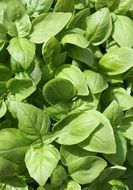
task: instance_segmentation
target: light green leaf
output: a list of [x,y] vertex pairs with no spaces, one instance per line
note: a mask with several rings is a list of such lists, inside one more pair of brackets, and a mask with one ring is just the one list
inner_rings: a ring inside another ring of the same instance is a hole
[[95,94],[101,92],[107,88],[108,86],[108,84],[103,76],[99,73],[89,70],[85,70],[84,73],[84,75],[86,79],[88,85],[92,93]]
[[69,112],[70,111],[69,107],[66,102],[60,102],[52,106],[50,106],[44,109],[53,120],[59,120],[66,116]]
[[113,87],[115,88],[107,89],[103,95],[103,98],[104,102],[108,104],[114,100],[116,100],[117,101],[119,106],[123,111],[132,108],[133,104],[133,97],[129,94],[128,93],[124,88],[118,87]]
[[90,152],[83,149],[76,145],[66,146],[67,145],[62,145],[60,149],[61,159],[62,163],[64,164],[62,165],[68,166],[72,164],[70,163],[72,163],[76,160],[80,160],[78,159],[83,158],[89,156],[95,156],[96,154],[97,153]]
[[121,165],[121,167],[124,163],[126,159],[127,151],[127,144],[125,139],[121,133],[120,132],[116,132],[118,133],[115,133],[116,149],[116,153],[114,154],[108,154],[103,156],[112,164],[115,165]]
[[132,67],[133,67],[133,50],[129,48],[125,47],[121,47],[123,48],[117,48],[113,49],[109,52],[107,53],[100,59],[99,64],[100,68],[105,74],[110,75],[117,75],[125,72]]
[[13,95],[15,98],[15,100],[20,101],[21,101],[31,95],[36,89],[36,87],[33,81],[33,80],[26,78],[28,79],[21,79],[13,78],[9,80],[8,81],[6,84],[7,89],[11,91],[10,92],[11,94],[9,95]]
[[90,156],[86,157],[83,157],[76,160],[71,163],[68,167],[68,169],[69,173],[73,180],[80,184],[86,184],[90,183],[96,179],[104,169],[105,168],[107,164],[106,161],[99,157],[95,156]]
[[122,47],[132,47],[133,45],[133,39],[132,35],[133,31],[133,22],[130,18],[126,16],[118,15],[116,19],[113,24],[113,32],[112,36],[115,41]]
[[72,44],[82,48],[87,48],[89,44],[89,43],[86,39],[82,34],[74,33],[69,33],[71,34],[67,34],[62,37],[61,42],[63,44],[68,44],[66,43],[71,44]]
[[89,94],[89,92],[86,81],[85,82],[85,78],[83,74],[79,68],[75,66],[69,64],[65,64],[61,66],[57,69],[56,73],[56,77],[59,78],[61,78],[69,80],[74,86],[77,91],[78,95],[80,95],[85,96]]
[[42,51],[43,58],[46,63],[46,64],[54,66],[55,65],[52,65],[53,62],[56,56],[60,53],[61,49],[61,46],[59,42],[55,37],[51,37],[47,42],[43,44]]
[[[76,144],[82,141],[88,137],[96,128],[99,124],[99,122],[100,122],[98,118],[96,119],[95,115],[93,115],[93,111],[89,110],[91,111],[75,113],[74,113],[67,116],[56,124],[53,129],[53,135],[57,138],[56,140],[59,144],[68,145]],[[95,111],[94,112],[95,114]]]
[[4,116],[7,110],[7,108],[5,102],[0,100],[0,118]]
[[86,31],[86,38],[94,45],[98,45],[103,43],[103,42],[107,40],[107,39],[110,35],[112,30],[112,23],[111,16],[110,12],[108,8],[103,8],[89,16],[86,21],[87,26]]
[[18,167],[19,166],[14,163],[8,160],[7,160],[0,156],[0,179],[3,177],[9,177],[16,174]]
[[18,129],[12,128],[7,128],[9,129],[4,129],[0,131],[0,156],[13,162],[18,163],[20,164],[23,160],[25,155],[25,153],[30,144],[20,133]]
[[81,186],[76,182],[72,180],[68,182],[66,186],[63,190],[81,190]]
[[119,130],[122,132],[125,137],[132,141],[133,139],[133,115],[129,116],[125,116],[121,122],[119,126]]
[[127,13],[127,11],[129,11],[131,7],[132,3],[132,0],[119,0],[119,2],[118,6],[114,12],[117,14],[119,14],[119,15]]
[[30,40],[35,43],[42,43],[47,41],[52,37],[59,33],[66,25],[69,21],[72,15],[71,13],[53,12],[51,13],[45,13],[39,16],[35,19],[34,20],[32,24],[32,28],[30,36]]
[[100,123],[98,127],[93,131],[89,137],[78,145],[86,150],[96,152],[108,154],[115,153],[116,151],[116,146],[115,139],[112,126],[111,125],[108,119],[101,113],[97,111],[93,111],[92,109],[93,118],[94,117],[100,121]]
[[75,9],[83,9],[87,7],[90,7],[90,1],[88,0],[75,0]]
[[28,170],[31,177],[35,179],[39,184],[39,185],[43,186],[46,182],[47,180],[51,175],[56,167],[58,162],[60,158],[60,155],[57,149],[52,145],[44,145],[43,147],[36,149],[38,148],[34,148],[32,145],[26,154],[25,159],[26,166]]
[[64,0],[58,0],[54,7],[54,11],[57,12],[73,12],[74,10],[74,0],[66,0],[68,1]]
[[[129,189],[125,182],[120,180],[118,180],[114,179],[109,182],[110,183],[112,187],[111,190],[113,189],[116,190],[129,190]],[[108,190],[110,190],[109,188]]]
[[98,107],[100,96],[100,92],[99,94],[95,94],[95,95],[91,93],[87,96],[81,97],[79,97],[73,101],[69,103],[69,107],[72,113],[78,112],[82,111],[81,112],[94,109],[95,111]]
[[31,141],[34,141],[39,139],[42,140],[42,136],[46,134],[48,131],[50,126],[50,122],[49,118],[47,114],[43,112],[44,111],[32,105],[24,103],[13,101],[11,101],[9,105],[9,108],[13,116],[18,119],[19,123],[19,128],[22,135],[27,139]]
[[31,64],[34,58],[35,54],[35,44],[29,41],[28,39],[24,38],[12,38],[8,47],[7,46],[7,50],[8,50],[10,54],[13,58],[17,62],[22,66],[22,68],[26,70]]
[[53,79],[49,81],[44,85],[43,90],[43,95],[46,101],[50,104],[55,104],[61,101],[64,101],[68,102],[70,100],[76,95],[76,91],[72,83],[68,80],[60,78],[57,78]]
[[121,121],[124,115],[124,114],[117,101],[115,100],[113,100],[109,106],[104,110],[103,114],[109,119],[112,126],[114,127],[118,126],[118,125]]
[[53,2],[53,0],[25,0],[26,2],[26,9],[28,14],[33,17],[36,17],[43,13],[48,12]]
[[92,49],[87,48],[83,48],[73,45],[68,44],[66,48],[67,48],[67,52],[69,56],[76,60],[80,61],[84,63],[90,67],[93,68],[94,66],[94,59],[93,54],[91,50]]
[[4,25],[5,25],[7,29],[7,33],[11,36],[13,37],[17,37],[17,36],[21,38],[26,36],[29,35],[31,28],[31,23],[29,17],[26,13],[25,9],[21,2],[17,0],[11,0],[10,2],[9,0],[5,9],[4,16]]

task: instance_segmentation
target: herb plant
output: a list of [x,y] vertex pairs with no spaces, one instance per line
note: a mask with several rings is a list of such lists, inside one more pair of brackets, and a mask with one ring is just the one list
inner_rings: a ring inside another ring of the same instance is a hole
[[132,190],[133,184],[133,81],[133,0],[18,0],[1,0],[0,3],[0,190],[99,190]]

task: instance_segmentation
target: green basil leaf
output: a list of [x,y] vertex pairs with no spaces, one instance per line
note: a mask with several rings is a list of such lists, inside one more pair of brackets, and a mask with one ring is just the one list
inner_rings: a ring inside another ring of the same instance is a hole
[[4,116],[7,110],[7,109],[6,105],[4,101],[0,101],[0,118]]
[[116,48],[107,53],[100,59],[99,64],[100,68],[105,74],[113,76],[111,75],[117,75],[125,72],[131,68],[132,66],[133,68],[133,61],[132,63],[133,55],[133,50],[129,48],[125,47],[121,47],[123,48]]
[[101,74],[90,70],[86,70],[85,72],[84,70],[84,75],[86,79],[88,85],[92,93],[95,94],[101,92],[107,88],[108,88],[108,84],[104,78]]
[[31,79],[20,79],[15,78],[8,80],[8,82],[6,84],[7,89],[10,90],[11,96],[12,94],[15,98],[15,100],[20,101],[21,101],[31,95],[36,89],[36,87],[34,83]]
[[68,169],[69,173],[73,180],[80,184],[86,184],[90,183],[99,176],[102,171],[103,171],[107,164],[106,161],[99,157],[95,156],[90,156],[86,157],[83,157],[76,160],[71,163],[68,167]]
[[57,165],[58,162],[60,158],[60,155],[57,149],[52,145],[44,145],[43,147],[36,149],[38,148],[34,148],[32,145],[26,154],[25,159],[26,166],[29,172],[30,176],[36,180],[39,184],[39,185],[43,186],[46,182],[47,180],[52,174]]
[[124,163],[126,159],[127,149],[126,141],[122,134],[120,133],[115,133],[116,149],[116,153],[114,154],[108,154],[103,156],[108,160],[108,161],[114,165],[121,165],[121,167]]
[[8,67],[4,64],[0,63],[0,81],[6,81],[11,78],[12,72],[9,67]]
[[86,150],[90,151],[103,153],[107,154],[116,153],[116,146],[115,139],[112,127],[108,119],[102,114],[100,112],[91,110],[92,115],[93,113],[93,117],[94,117],[100,121],[100,123],[97,127],[91,134],[89,137],[78,145]]
[[25,154],[30,144],[30,142],[25,139],[20,133],[18,129],[12,128],[8,128],[10,129],[4,129],[0,131],[0,156],[8,160],[16,163],[19,164],[23,161]]
[[50,176],[51,182],[54,186],[59,187],[62,185],[63,185],[63,184],[66,180],[68,176],[68,175],[65,169],[62,165],[57,165],[57,166],[52,174],[51,178]]
[[124,115],[123,111],[122,110],[116,100],[113,100],[109,106],[104,110],[103,114],[109,119],[112,126],[114,127],[118,126],[122,119],[123,119]]
[[96,128],[99,124],[99,119],[97,118],[96,120],[95,114],[93,117],[93,111],[90,110],[90,111],[78,113],[74,113],[67,116],[56,124],[53,129],[53,135],[57,138],[56,140],[59,144],[68,145],[76,144],[82,141],[88,137]]
[[61,41],[62,44],[72,44],[82,48],[87,48],[89,44],[89,43],[86,39],[82,34],[74,33],[76,34],[72,33],[74,34],[69,33],[71,34],[67,34],[64,36],[63,37]]
[[74,10],[74,0],[66,0],[68,1],[64,0],[58,0],[56,4],[55,3],[54,11],[57,12],[73,12]]
[[[32,28],[30,36],[30,40],[35,43],[42,43],[47,41],[52,37],[59,33],[66,25],[69,21],[72,15],[71,13],[53,12],[55,13],[51,12],[53,13],[46,13],[42,14],[36,18],[34,20],[32,24]],[[57,21],[58,19],[58,23]]]
[[[115,41],[122,47],[132,47],[133,45],[133,40],[132,36],[133,30],[133,22],[130,18],[126,16],[118,15],[116,19],[113,24],[113,32],[112,36]],[[126,37],[125,35],[126,33]]]
[[70,181],[69,181],[63,190],[76,190],[74,189],[78,190],[81,190],[81,186],[76,182],[72,180]]
[[8,50],[10,54],[13,58],[17,62],[22,66],[22,68],[26,70],[31,64],[34,58],[35,54],[35,44],[34,44],[27,39],[25,38],[12,38],[9,45],[7,49]]
[[61,159],[61,160],[63,164],[63,165],[68,166],[73,162],[76,160],[80,160],[78,159],[83,158],[89,156],[95,156],[96,154],[85,150],[76,145],[66,146],[67,145],[62,145],[60,149]]
[[119,166],[115,165],[117,166],[112,166],[108,168],[105,168],[104,170],[100,175],[98,179],[100,182],[105,182],[109,181],[113,179],[116,179],[120,177],[126,172],[126,168],[122,166]]
[[28,14],[33,17],[36,17],[43,13],[48,12],[53,2],[53,0],[26,0],[26,9]]
[[86,21],[87,25],[86,32],[86,37],[93,45],[97,45],[101,44],[106,41],[109,36],[110,36],[112,29],[112,24],[111,15],[108,8],[103,8],[89,16]]
[[43,88],[43,94],[46,101],[50,104],[55,104],[61,101],[64,101],[68,102],[70,100],[76,95],[76,91],[72,83],[68,80],[60,78],[56,78],[54,79],[53,79],[46,83]]
[[90,67],[93,68],[94,66],[94,59],[91,49],[86,48],[82,48],[74,45],[68,45],[67,48],[67,52],[69,56],[76,60],[80,61],[84,63]]
[[19,166],[14,163],[10,161],[5,159],[0,156],[0,178],[7,177],[9,177],[16,174],[18,167]]
[[123,111],[132,108],[133,104],[133,98],[124,88],[118,87],[113,87],[115,88],[107,89],[108,90],[104,92],[103,97],[104,102],[108,104],[114,100],[115,100],[119,103],[118,104]]
[[50,122],[49,118],[47,114],[43,112],[44,111],[32,105],[24,103],[13,101],[12,100],[9,104],[9,108],[13,116],[18,119],[19,123],[19,128],[22,135],[27,139],[31,141],[36,141],[34,140],[42,139],[42,136],[46,134],[48,131],[50,126]]
[[121,122],[119,126],[119,130],[123,133],[124,136],[130,140],[133,140],[133,134],[132,136],[133,132],[132,134],[133,130],[133,115],[131,116],[125,116]]
[[89,92],[86,81],[85,82],[85,78],[83,74],[80,70],[80,69],[75,66],[69,64],[65,64],[61,66],[57,69],[56,73],[56,77],[59,78],[61,78],[69,80],[74,86],[77,91],[78,95],[80,95],[85,96],[89,94]]
[[4,13],[4,25],[6,26],[7,30],[7,32],[10,36],[15,37],[19,37],[21,38],[29,35],[31,28],[31,24],[29,16],[27,15],[24,7],[20,1],[16,0],[11,0],[13,1],[8,1]]

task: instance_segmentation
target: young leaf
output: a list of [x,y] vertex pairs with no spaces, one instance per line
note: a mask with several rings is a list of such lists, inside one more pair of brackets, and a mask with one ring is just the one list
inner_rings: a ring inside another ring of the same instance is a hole
[[133,57],[133,50],[129,48],[125,47],[121,47],[123,48],[117,48],[113,49],[109,52],[107,53],[100,59],[99,64],[100,68],[105,74],[113,76],[111,75],[117,75],[125,72],[131,68],[132,66],[133,68],[133,61],[132,63]]
[[80,184],[86,184],[90,183],[99,176],[102,171],[103,171],[107,164],[106,161],[99,157],[95,156],[90,156],[86,157],[83,157],[76,160],[71,163],[68,167],[68,169],[69,173],[73,180]]
[[63,190],[76,190],[74,189],[78,190],[81,190],[81,186],[76,182],[72,180],[70,181],[69,181]]
[[44,146],[40,148],[36,148],[33,146],[31,146],[26,154],[25,159],[25,163],[31,177],[35,179],[39,184],[39,185],[43,186],[46,182],[47,180],[52,174],[57,165],[58,162],[60,158],[60,155],[57,149],[52,145],[44,145]]
[[7,108],[5,102],[0,100],[0,118],[4,116],[7,110]]
[[111,16],[110,12],[108,8],[103,8],[89,16],[86,21],[87,25],[86,32],[86,37],[92,44],[96,46],[97,45],[101,44],[110,36],[112,29],[112,23]]
[[89,43],[86,39],[82,34],[74,33],[69,33],[71,34],[66,34],[66,35],[62,37],[61,42],[63,44],[72,44],[82,48],[87,48],[89,44]]
[[85,70],[84,73],[84,75],[86,79],[88,85],[92,93],[95,94],[101,92],[107,88],[108,88],[108,84],[104,78],[101,74],[90,70]]
[[95,116],[100,122],[100,123],[97,127],[91,134],[91,135],[78,145],[84,149],[90,151],[103,153],[108,154],[115,153],[116,151],[116,146],[114,134],[112,127],[108,119],[102,114],[100,112],[91,110],[92,113],[94,118]]
[[26,78],[28,79],[23,79],[23,78],[21,79],[13,78],[9,80],[8,81],[6,84],[7,89],[10,90],[11,96],[12,94],[15,98],[15,100],[20,101],[21,101],[31,95],[36,89],[36,87],[33,81],[33,80]]
[[23,160],[26,152],[30,144],[30,142],[25,139],[20,133],[18,129],[12,128],[8,128],[10,129],[4,129],[0,131],[0,156],[10,161],[20,164]]
[[114,100],[115,100],[119,103],[118,104],[123,111],[132,108],[133,102],[133,97],[130,95],[128,93],[124,88],[118,87],[113,87],[115,88],[107,89],[108,90],[104,92],[103,96],[104,102],[108,103],[107,104],[113,101]]
[[71,114],[67,116],[56,124],[53,129],[53,135],[57,138],[56,142],[60,143],[58,144],[69,145],[76,144],[82,141],[88,137],[96,128],[99,124],[99,122],[100,122],[98,118],[96,120],[95,114],[93,117],[93,111],[90,110],[90,111],[75,113]]
[[75,66],[69,64],[65,64],[61,66],[57,69],[56,76],[57,78],[61,78],[69,80],[74,86],[77,91],[78,95],[80,95],[85,96],[89,94],[89,92],[86,81],[85,82],[85,78],[83,74],[80,70],[80,69]]
[[14,37],[18,37],[22,38],[29,35],[31,28],[31,24],[29,16],[27,15],[24,7],[21,2],[22,1],[15,0],[11,0],[13,1],[7,1],[7,6],[5,6],[4,17],[4,25],[5,25],[7,29],[7,33],[11,36]]
[[35,43],[39,44],[40,43],[46,42],[52,37],[59,33],[66,25],[69,21],[72,15],[71,13],[55,12],[51,12],[53,13],[46,13],[42,14],[36,18],[34,20],[32,24],[32,28],[30,36],[30,40]]
[[29,41],[28,39],[24,38],[12,38],[9,45],[7,49],[12,57],[17,62],[22,66],[22,68],[26,70],[31,64],[34,58],[35,54],[35,44]]
[[89,156],[95,156],[96,154],[92,152],[87,151],[83,149],[76,145],[66,146],[67,145],[62,145],[60,149],[61,159],[61,160],[63,164],[63,165],[67,166],[72,165],[70,164],[76,160],[80,160],[78,159],[83,158]]
[[122,47],[130,47],[130,49],[133,45],[133,40],[132,36],[133,30],[133,22],[130,18],[126,16],[118,15],[116,19],[113,24],[113,32],[112,36],[115,41]]
[[60,78],[56,78],[49,81],[49,82],[44,85],[43,90],[43,94],[46,101],[50,104],[55,104],[61,102],[59,101],[63,101],[67,102],[73,98],[76,94],[76,91],[72,83],[68,80]]
[[94,66],[94,59],[91,49],[87,48],[83,48],[73,45],[69,45],[66,47],[68,55],[74,59],[80,61],[84,63],[90,67],[93,68]]
[[19,128],[22,135],[27,139],[31,141],[36,141],[34,140],[40,139],[41,140],[43,135],[45,135],[48,131],[50,126],[50,122],[49,118],[47,114],[43,112],[44,111],[32,105],[24,103],[13,101],[11,101],[9,105],[9,108],[13,116],[18,119],[19,123]]
[[28,15],[33,16],[31,17],[36,17],[43,13],[48,12],[53,2],[53,0],[26,0],[26,8]]
[[122,134],[119,132],[120,133],[115,133],[116,149],[116,153],[114,154],[108,154],[103,156],[112,164],[115,165],[121,165],[121,167],[124,163],[126,159],[127,149],[126,141]]
[[73,12],[74,10],[74,0],[66,0],[68,1],[64,0],[58,0],[56,4],[55,3],[54,11],[57,12]]
[[103,114],[108,118],[110,122],[113,127],[117,127],[118,125],[121,121],[124,116],[124,114],[122,110],[116,100],[113,100],[109,106],[104,110]]

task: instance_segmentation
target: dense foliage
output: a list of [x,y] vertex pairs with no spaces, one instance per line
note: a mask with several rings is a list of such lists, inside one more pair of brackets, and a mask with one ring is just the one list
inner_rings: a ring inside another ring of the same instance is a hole
[[1,0],[0,3],[0,190],[7,190],[102,190],[132,190],[133,186],[133,84],[133,0],[31,0]]

